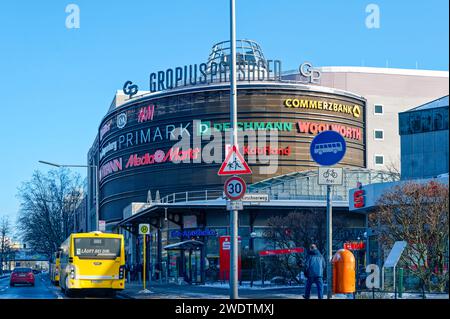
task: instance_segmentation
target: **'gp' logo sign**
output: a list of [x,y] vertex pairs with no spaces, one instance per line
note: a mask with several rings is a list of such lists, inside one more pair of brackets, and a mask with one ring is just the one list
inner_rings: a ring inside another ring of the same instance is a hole
[[131,81],[126,81],[123,87],[123,90],[124,94],[129,95],[130,100],[131,99],[133,95],[137,94],[138,90],[138,86]]
[[304,62],[304,63],[300,65],[299,70],[300,74],[307,78],[310,83],[313,83],[318,84],[321,77],[321,73],[318,69],[314,68],[310,62]]

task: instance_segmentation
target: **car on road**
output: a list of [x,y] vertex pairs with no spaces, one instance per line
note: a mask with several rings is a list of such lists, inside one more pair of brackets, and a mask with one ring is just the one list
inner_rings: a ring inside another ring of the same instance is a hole
[[23,267],[21,268],[15,268],[11,274],[10,279],[10,286],[12,287],[16,285],[17,284],[28,284],[32,286],[36,285],[35,284],[35,277],[31,268],[27,268]]

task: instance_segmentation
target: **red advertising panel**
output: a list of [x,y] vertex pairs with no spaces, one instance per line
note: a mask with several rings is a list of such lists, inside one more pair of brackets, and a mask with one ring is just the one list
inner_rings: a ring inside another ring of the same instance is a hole
[[348,243],[344,243],[344,249],[353,250],[364,250],[365,248],[365,243],[363,242],[346,242]]
[[[220,270],[219,275],[220,280],[229,280],[230,270],[230,255],[231,241],[230,236],[220,236],[219,239],[220,250],[219,261]],[[238,276],[240,281],[241,275],[241,255],[240,250],[241,239],[239,235],[238,240]]]
[[276,255],[285,254],[298,253],[302,253],[304,252],[304,248],[302,247],[295,247],[297,248],[282,249],[268,250],[260,251],[259,254],[261,256],[265,256]]

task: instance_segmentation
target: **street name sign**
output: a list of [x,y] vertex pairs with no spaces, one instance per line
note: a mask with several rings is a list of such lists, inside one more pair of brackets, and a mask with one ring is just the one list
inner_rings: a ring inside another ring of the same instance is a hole
[[245,181],[241,178],[237,176],[233,176],[226,181],[224,185],[224,190],[227,197],[231,200],[238,200],[242,198],[245,194],[246,190],[246,185]]
[[150,225],[148,224],[139,224],[139,234],[141,235],[145,235],[150,234]]
[[269,195],[267,194],[256,194],[258,193],[250,194],[248,193],[243,196],[242,201],[249,202],[268,202],[269,200]]
[[344,156],[346,152],[346,144],[345,140],[342,135],[334,131],[324,131],[316,136],[313,140],[310,145],[310,154],[312,159],[317,163],[322,166],[330,166],[338,163]]
[[243,157],[240,153],[237,147],[234,144],[231,151],[227,154],[225,159],[220,168],[218,174],[219,176],[234,175],[238,175],[253,174],[247,163]]
[[319,167],[318,172],[318,184],[321,185],[342,185],[343,181],[343,169],[341,168],[325,167]]

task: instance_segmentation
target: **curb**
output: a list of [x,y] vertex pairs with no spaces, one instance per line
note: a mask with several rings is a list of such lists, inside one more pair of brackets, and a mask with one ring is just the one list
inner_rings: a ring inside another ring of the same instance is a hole
[[138,298],[133,297],[127,293],[123,292],[117,292],[117,296],[122,297],[124,299],[136,299]]

